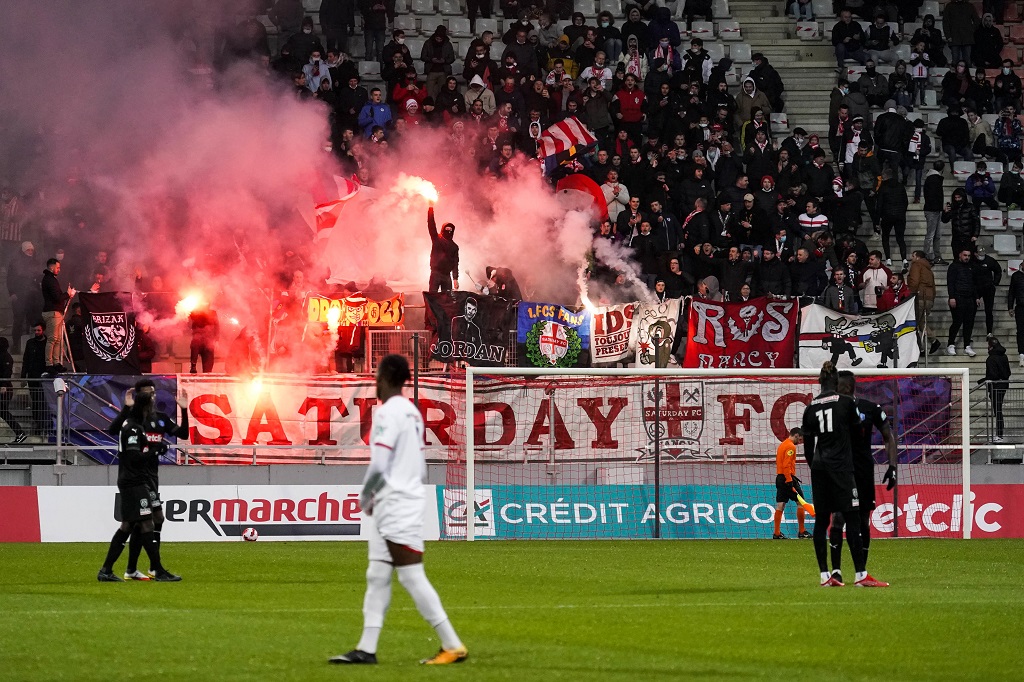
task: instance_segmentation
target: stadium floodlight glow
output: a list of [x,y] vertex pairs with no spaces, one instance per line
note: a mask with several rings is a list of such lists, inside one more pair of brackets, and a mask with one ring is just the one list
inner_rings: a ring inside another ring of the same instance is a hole
[[[771,537],[776,448],[790,428],[800,425],[804,406],[818,391],[818,369],[743,370],[594,368],[574,369],[466,367],[464,417],[452,434],[441,537],[458,538],[752,538]],[[890,416],[900,455],[899,484],[893,492],[877,484],[878,504],[871,518],[875,536],[971,538],[969,369],[936,369],[856,369],[858,397],[880,403]],[[809,490],[810,473],[801,456],[797,471]],[[882,451],[877,435],[872,448],[879,463]],[[875,483],[880,485],[885,466],[877,466]]]

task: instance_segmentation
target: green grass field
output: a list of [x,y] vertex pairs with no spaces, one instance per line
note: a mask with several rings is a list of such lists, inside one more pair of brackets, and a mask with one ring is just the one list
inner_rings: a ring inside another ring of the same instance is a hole
[[470,653],[469,662],[443,669],[418,666],[416,661],[436,651],[437,639],[397,582],[380,646],[378,667],[354,668],[328,666],[327,657],[351,649],[360,632],[365,546],[361,543],[292,543],[166,544],[163,552],[168,566],[186,578],[181,584],[99,584],[94,577],[106,549],[98,544],[0,545],[0,680],[150,680],[380,680],[385,679],[516,680],[785,679],[811,682],[820,680],[1021,679],[1024,651],[1021,541],[876,541],[872,549],[872,573],[893,583],[891,589],[820,589],[810,541],[745,541],[524,542],[430,543],[426,567]]

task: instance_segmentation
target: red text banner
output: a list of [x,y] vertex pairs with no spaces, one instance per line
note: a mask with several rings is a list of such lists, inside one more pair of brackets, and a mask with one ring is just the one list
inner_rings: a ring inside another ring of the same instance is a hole
[[757,369],[792,368],[794,364],[794,353],[798,330],[799,304],[794,300],[782,301],[764,297],[742,302],[718,302],[692,299],[689,311],[687,345],[683,366],[688,368]]

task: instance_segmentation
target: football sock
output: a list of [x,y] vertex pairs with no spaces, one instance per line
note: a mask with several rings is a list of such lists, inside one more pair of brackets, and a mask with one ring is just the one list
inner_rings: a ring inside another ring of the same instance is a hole
[[355,649],[369,653],[376,653],[379,637],[390,602],[391,596],[391,584],[393,567],[388,563],[380,561],[370,561],[366,574],[367,586],[363,604],[364,625],[361,637]]
[[821,579],[821,583],[825,583],[826,582],[830,579],[830,575],[828,571],[824,571],[820,573]]
[[139,531],[136,528],[132,533],[128,545],[128,564],[126,570],[129,574],[137,569],[137,562],[142,550],[142,539]]
[[866,570],[864,571],[858,571],[856,574],[856,581],[860,581],[867,577],[867,572]]
[[155,540],[153,531],[147,531],[140,534],[143,548],[145,549],[150,560],[150,568],[158,573],[164,569],[161,563],[159,547]]
[[[806,531],[805,524],[805,519],[806,513],[804,508],[797,506],[798,533],[802,533]],[[781,515],[777,518],[781,519]]]
[[831,526],[829,533],[829,542],[832,566],[834,570],[841,570],[842,553],[843,543],[843,530],[841,526]]
[[450,650],[462,647],[462,643],[448,619],[438,594],[429,581],[425,573],[422,563],[397,567],[399,581],[409,593],[423,618],[434,628],[441,640],[442,648]]
[[781,531],[781,523],[783,514],[782,510],[776,510],[774,513],[774,534],[779,535]]
[[161,532],[163,524],[163,520],[158,522],[154,522],[154,538],[158,546],[161,542]]
[[120,556],[129,537],[130,533],[123,531],[119,528],[114,534],[111,540],[106,558],[103,565],[103,569],[107,571],[111,571],[114,564]]
[[866,512],[861,514],[861,535],[863,551],[865,565],[867,564],[871,537],[870,533],[871,529],[870,512]]
[[823,522],[815,522],[815,527],[813,533],[813,541],[816,557],[819,567],[819,571],[824,574],[828,574],[828,547],[827,526],[824,520],[829,517],[822,515]]

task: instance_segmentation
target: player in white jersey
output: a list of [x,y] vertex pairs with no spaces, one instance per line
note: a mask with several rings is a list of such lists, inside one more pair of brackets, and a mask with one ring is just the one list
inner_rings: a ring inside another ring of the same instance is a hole
[[421,662],[434,665],[463,662],[469,655],[449,620],[438,595],[425,574],[422,561],[424,548],[422,537],[426,468],[423,450],[424,426],[419,410],[402,394],[403,385],[410,379],[409,364],[402,355],[389,355],[381,360],[376,377],[377,397],[383,404],[374,412],[370,439],[371,461],[365,477],[360,500],[370,533],[367,584],[363,607],[364,625],[361,638],[354,651],[330,658],[328,662],[340,664],[375,664],[377,644],[391,596],[392,573],[397,572],[398,580],[409,593],[422,616],[436,631],[441,641],[441,649],[435,656]]

